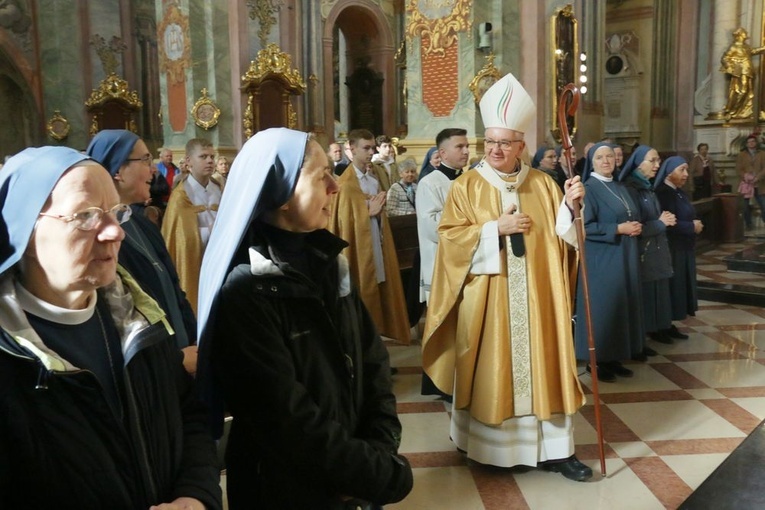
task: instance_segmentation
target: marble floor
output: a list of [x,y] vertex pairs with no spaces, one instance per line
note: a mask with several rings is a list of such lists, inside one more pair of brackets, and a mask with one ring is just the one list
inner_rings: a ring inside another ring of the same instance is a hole
[[[466,460],[449,439],[449,405],[434,397],[420,395],[421,366],[419,345],[401,346],[387,341],[393,366],[399,368],[393,382],[404,432],[401,450],[414,467],[415,481],[413,492],[401,503],[386,506],[386,510],[408,510],[605,509],[676,509],[765,418],[765,308],[702,301],[696,316],[675,324],[691,338],[668,345],[647,341],[660,354],[643,363],[633,362],[628,365],[635,373],[634,378],[599,384],[608,476],[601,477],[589,375],[580,365],[580,379],[588,395],[588,403],[575,418],[576,454],[596,473],[588,483],[571,482],[559,475],[531,469],[502,469],[483,466]],[[725,245],[698,257],[699,279],[744,283],[765,287],[765,276],[726,271],[722,258],[743,247],[764,240],[752,235],[739,245]]]
[[[765,312],[762,308],[702,301],[697,315],[676,325],[691,338],[666,345],[648,341],[659,354],[645,363],[633,362],[628,366],[636,372],[634,378],[599,384],[605,442],[607,477],[601,477],[591,393],[587,404],[575,418],[576,455],[593,469],[596,475],[587,483],[570,482],[560,475],[532,470],[506,470],[478,465],[465,459],[449,440],[449,404],[419,394],[421,371],[418,345],[406,347],[389,344],[393,365],[399,367],[394,383],[404,430],[401,450],[415,467],[415,488],[403,502],[385,507],[392,510],[439,509],[596,509],[676,509],[765,417]],[[727,272],[720,258],[759,240],[751,237],[739,245],[724,245],[699,257],[699,278],[765,285],[765,275]],[[592,380],[580,365],[581,380],[588,393]]]

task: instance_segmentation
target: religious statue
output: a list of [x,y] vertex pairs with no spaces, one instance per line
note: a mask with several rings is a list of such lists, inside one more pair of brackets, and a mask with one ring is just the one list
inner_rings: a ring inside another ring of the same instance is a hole
[[727,104],[722,111],[726,119],[748,119],[752,117],[753,111],[754,86],[753,82],[754,76],[752,57],[765,52],[765,47],[753,48],[747,44],[748,34],[744,28],[739,28],[733,32],[733,42],[721,58],[721,66],[720,71],[730,75]]

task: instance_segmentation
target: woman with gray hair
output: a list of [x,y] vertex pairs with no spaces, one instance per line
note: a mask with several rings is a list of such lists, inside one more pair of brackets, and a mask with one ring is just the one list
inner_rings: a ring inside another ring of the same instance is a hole
[[386,206],[386,213],[390,216],[398,216],[410,214],[415,214],[415,200],[417,185],[415,181],[417,180],[417,162],[412,158],[408,158],[398,164],[399,181],[393,184],[387,193]]
[[162,310],[116,262],[124,233],[120,226],[130,218],[130,208],[121,202],[108,171],[77,151],[60,146],[25,150],[11,159],[0,173],[0,292],[0,508],[147,508],[207,510],[222,508],[214,445],[205,428],[206,414],[192,390],[192,380],[185,372],[171,337],[172,331]]

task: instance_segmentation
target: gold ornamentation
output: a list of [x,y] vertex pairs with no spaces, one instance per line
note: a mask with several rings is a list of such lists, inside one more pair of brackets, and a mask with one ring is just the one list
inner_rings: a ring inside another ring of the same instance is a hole
[[109,101],[118,101],[127,107],[132,110],[139,110],[143,105],[136,91],[130,91],[127,81],[113,73],[100,82],[99,89],[93,89],[88,100],[85,101],[85,106],[90,110],[102,106]]
[[495,56],[492,52],[485,57],[487,62],[486,62],[483,67],[470,82],[469,89],[473,94],[476,105],[479,103],[484,93],[497,81],[501,78],[500,71],[495,67],[494,62]]
[[253,119],[253,113],[251,99],[252,98],[248,97],[248,101],[246,109],[244,114],[243,121],[243,126],[244,130],[245,138],[248,139],[254,134]]
[[[558,122],[558,100],[562,91],[569,82],[579,87],[578,72],[580,61],[577,21],[571,3],[557,9],[551,19],[551,33],[550,47],[554,50],[551,61],[551,95],[550,99],[552,107],[551,133],[555,140],[561,142],[561,131]],[[573,137],[576,133],[576,117],[568,117],[569,134]]]
[[190,44],[188,16],[182,14],[177,4],[173,3],[168,8],[164,18],[158,28],[158,42],[160,69],[167,73],[171,83],[180,83],[185,81],[185,71],[190,62]]
[[221,111],[217,105],[208,97],[208,90],[204,87],[201,91],[202,96],[198,99],[191,110],[191,114],[195,121],[196,125],[206,130],[207,130],[217,125]]
[[62,116],[59,110],[54,110],[53,115],[47,124],[47,132],[50,137],[57,141],[61,141],[67,138],[70,131],[70,124],[66,118]]
[[406,28],[406,34],[409,39],[419,36],[429,41],[424,49],[426,55],[433,53],[445,56],[445,49],[456,43],[459,32],[466,32],[471,36],[472,23],[470,12],[473,0],[408,0],[406,10],[409,15],[409,22]]
[[261,47],[265,47],[272,27],[278,22],[274,15],[280,10],[281,2],[275,4],[275,0],[248,0],[247,5],[249,9],[249,17],[253,20],[259,20],[260,27],[258,32],[258,36],[260,41]]
[[242,77],[243,88],[254,86],[258,86],[264,79],[277,77],[289,88],[299,94],[305,92],[306,86],[300,73],[297,69],[291,69],[291,56],[284,52],[282,52],[276,44],[272,43],[265,48],[259,51],[256,60],[252,61],[248,70]]
[[117,55],[122,54],[127,47],[118,36],[113,36],[110,42],[107,44],[104,38],[98,34],[94,34],[90,40],[90,45],[94,46],[97,54],[102,64],[102,67],[106,75],[114,74],[119,66]]
[[754,67],[752,57],[765,52],[765,47],[752,48],[746,41],[749,37],[747,31],[740,27],[733,32],[733,42],[721,58],[721,66],[719,70],[729,76],[729,84],[727,102],[722,112],[724,120],[739,119],[751,119],[753,115],[754,93]]
[[297,125],[297,115],[293,107],[292,103],[288,103],[288,127],[292,129],[294,129]]

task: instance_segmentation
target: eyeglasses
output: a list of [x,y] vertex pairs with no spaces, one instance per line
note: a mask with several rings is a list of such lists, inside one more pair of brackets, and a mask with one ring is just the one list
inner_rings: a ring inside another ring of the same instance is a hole
[[489,139],[484,139],[484,145],[486,149],[491,150],[498,146],[501,150],[506,151],[511,149],[513,143],[522,143],[524,140],[509,140],[511,141],[505,140],[497,141]]
[[129,158],[124,161],[128,162],[139,161],[144,163],[145,164],[150,165],[153,160],[151,154],[147,154],[139,158]]
[[39,213],[39,216],[49,217],[61,220],[68,223],[73,223],[74,227],[83,231],[90,231],[95,229],[101,222],[105,214],[109,216],[120,225],[126,222],[131,217],[132,211],[129,205],[123,204],[118,204],[106,212],[98,207],[92,207],[75,213],[71,215],[60,215],[45,213]]

